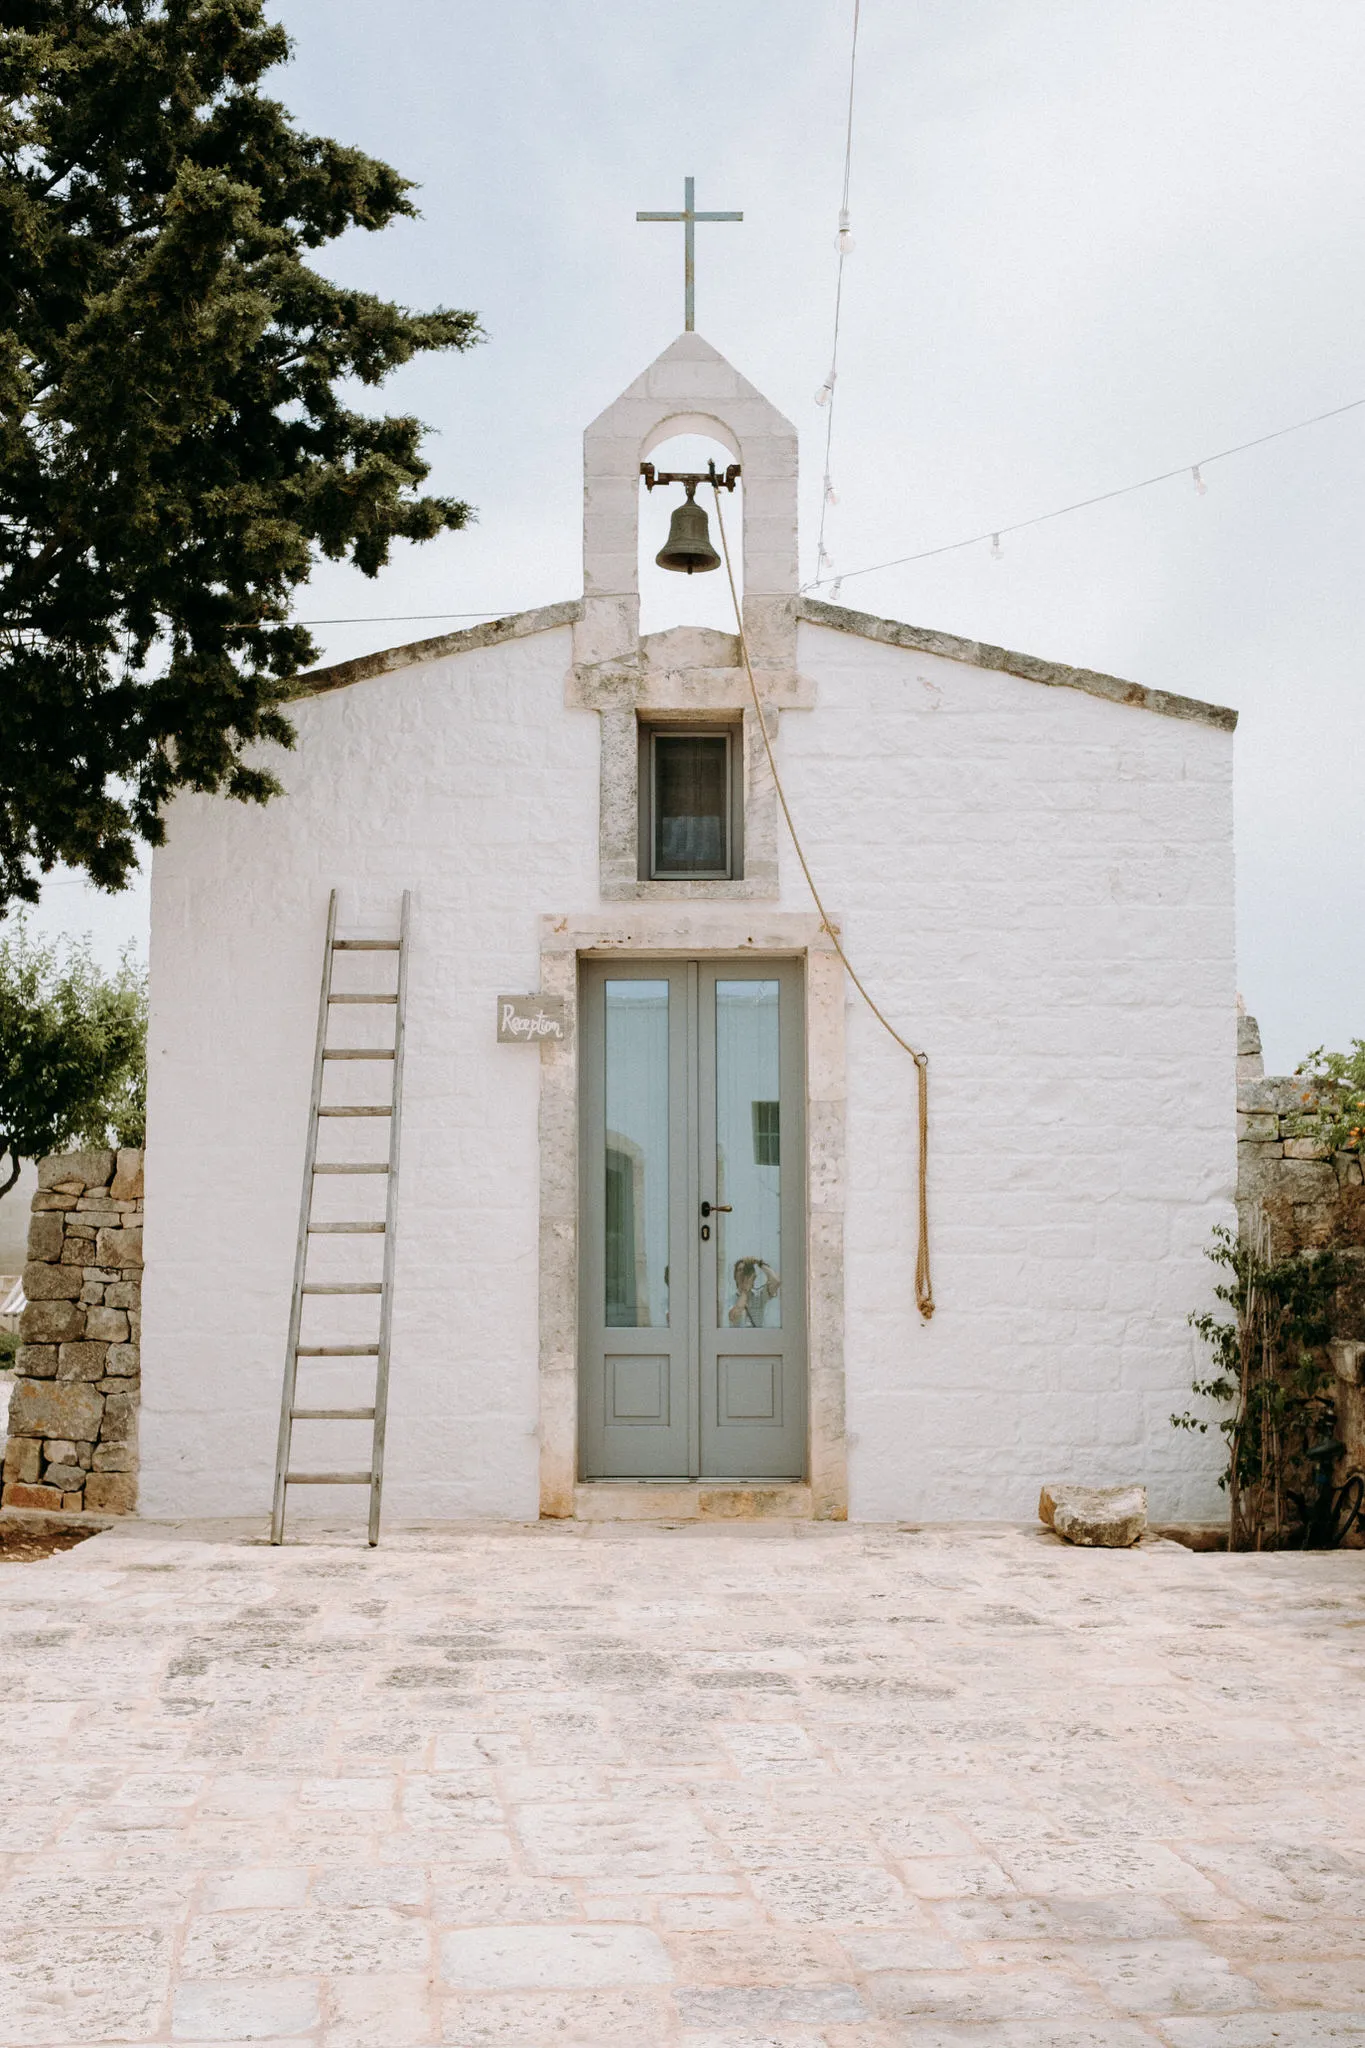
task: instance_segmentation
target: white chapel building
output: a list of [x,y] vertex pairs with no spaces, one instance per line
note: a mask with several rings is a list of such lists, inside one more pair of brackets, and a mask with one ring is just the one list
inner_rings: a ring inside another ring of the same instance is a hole
[[[392,937],[409,896],[396,1228],[382,1235],[388,1174],[313,1178],[308,1275],[320,1285],[373,1288],[388,1246],[391,1272],[384,1515],[404,1519],[786,1515],[874,1520],[1032,1517],[1042,1482],[1147,1483],[1154,1520],[1217,1517],[1220,1439],[1173,1431],[1196,1362],[1188,1312],[1207,1303],[1209,1230],[1233,1214],[1235,1022],[1230,710],[799,596],[796,431],[708,343],[684,333],[592,424],[585,435],[584,596],[315,672],[294,708],[298,747],[270,759],[287,792],[264,808],[182,795],[153,868],[141,1502],[150,1517],[256,1516],[271,1509],[286,1351],[300,1345],[295,1407],[362,1410],[375,1399],[374,1294],[309,1293],[290,1326],[329,903],[341,938]],[[831,923],[880,1009],[929,1060],[928,1211],[936,1312],[918,1310],[916,1068],[858,997],[816,910],[782,818],[736,633],[694,627],[639,633],[640,466],[676,436],[702,434],[740,468],[723,508],[741,576],[745,636],[783,790]],[[291,1470],[369,1467],[369,1421],[296,1420]],[[386,1119],[320,1117],[318,1163],[373,1165],[385,1159]],[[393,1045],[396,1005],[330,1003],[329,1045],[363,1051]],[[359,1059],[322,1065],[322,1107],[379,1105],[393,1066]],[[392,952],[330,951],[333,995],[392,992]],[[288,1516],[365,1514],[355,1488],[295,1485]]]

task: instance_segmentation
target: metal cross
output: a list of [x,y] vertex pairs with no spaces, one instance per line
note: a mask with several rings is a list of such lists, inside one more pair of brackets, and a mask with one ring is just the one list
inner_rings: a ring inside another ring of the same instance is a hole
[[690,176],[685,178],[684,209],[680,212],[637,212],[637,222],[683,222],[685,227],[685,331],[695,331],[695,226],[696,222],[736,222],[744,220],[742,212],[696,212],[695,207],[695,179]]

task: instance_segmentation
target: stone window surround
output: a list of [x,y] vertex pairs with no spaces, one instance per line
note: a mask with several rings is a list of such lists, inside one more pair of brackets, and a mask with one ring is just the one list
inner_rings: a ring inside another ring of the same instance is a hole
[[[675,628],[642,637],[638,665],[597,672],[587,679],[576,669],[568,678],[565,701],[573,707],[597,710],[600,722],[599,879],[605,901],[771,901],[779,895],[779,808],[736,636],[700,628]],[[675,726],[733,723],[741,727],[744,874],[738,879],[652,880],[640,877],[640,728],[657,723]],[[782,711],[812,709],[816,695],[810,681],[788,672],[757,676],[768,734],[777,750]]]
[[541,919],[541,994],[563,1000],[570,1028],[563,1043],[542,1042],[540,1102],[539,1367],[540,1514],[549,1518],[573,1517],[578,1476],[579,1095],[577,1015],[580,959],[620,957],[776,956],[801,959],[805,970],[807,1168],[808,1414],[807,1480],[813,1517],[838,1521],[847,1517],[844,1373],[843,1253],[846,1078],[843,968],[815,914],[659,905],[630,914],[566,915]]
[[[745,747],[742,717],[720,714],[713,719],[683,719],[667,716],[639,718],[638,815],[638,879],[654,881],[732,880],[744,877]],[[658,760],[657,741],[688,735],[722,739],[724,754],[725,795],[723,801],[724,859],[715,863],[715,873],[691,875],[678,870],[651,873],[657,848]]]

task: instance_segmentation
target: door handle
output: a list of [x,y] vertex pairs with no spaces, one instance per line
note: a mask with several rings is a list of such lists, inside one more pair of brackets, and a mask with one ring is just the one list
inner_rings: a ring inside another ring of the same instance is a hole
[[713,1204],[704,1200],[701,1204],[701,1214],[704,1218],[716,1213],[732,1213],[732,1205]]

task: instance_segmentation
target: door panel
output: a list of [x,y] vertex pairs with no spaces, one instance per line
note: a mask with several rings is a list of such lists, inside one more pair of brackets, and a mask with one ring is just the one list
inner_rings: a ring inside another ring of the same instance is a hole
[[580,1349],[581,1423],[586,1462],[593,1476],[686,1477],[693,1463],[691,1317],[688,1311],[687,1157],[685,1116],[680,1126],[676,1106],[687,1096],[688,996],[686,967],[652,964],[623,966],[585,977],[583,998],[583,1111],[580,1200],[584,1252]]
[[699,967],[698,1040],[700,1194],[715,1207],[716,1232],[703,1244],[699,1359],[702,1389],[701,1472],[716,1477],[800,1477],[804,1468],[805,1424],[803,1056],[800,970],[793,963],[749,963]]
[[745,961],[724,966],[693,963],[589,963],[583,974],[580,1384],[582,1467],[585,1478],[800,1477],[804,1464],[806,1381],[804,1314],[804,1061],[799,966]]

